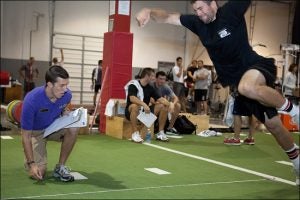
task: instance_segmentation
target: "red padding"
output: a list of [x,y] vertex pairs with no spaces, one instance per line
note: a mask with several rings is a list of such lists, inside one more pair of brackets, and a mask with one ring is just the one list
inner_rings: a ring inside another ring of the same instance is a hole
[[0,85],[8,85],[9,83],[9,79],[10,75],[9,72],[5,71],[0,71]]

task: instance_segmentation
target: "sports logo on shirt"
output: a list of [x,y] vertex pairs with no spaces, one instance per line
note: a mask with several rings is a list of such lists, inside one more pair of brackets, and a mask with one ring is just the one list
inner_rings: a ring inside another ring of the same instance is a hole
[[221,39],[222,38],[229,36],[231,33],[226,30],[228,29],[225,28],[220,31],[218,33]]

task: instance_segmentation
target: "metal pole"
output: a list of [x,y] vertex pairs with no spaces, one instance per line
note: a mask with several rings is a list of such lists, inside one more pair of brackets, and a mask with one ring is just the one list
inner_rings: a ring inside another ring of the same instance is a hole
[[50,1],[49,4],[49,36],[50,38],[49,42],[50,40],[49,49],[49,66],[53,65],[52,64],[52,60],[53,52],[52,53],[53,45],[54,29],[55,12],[55,1]]

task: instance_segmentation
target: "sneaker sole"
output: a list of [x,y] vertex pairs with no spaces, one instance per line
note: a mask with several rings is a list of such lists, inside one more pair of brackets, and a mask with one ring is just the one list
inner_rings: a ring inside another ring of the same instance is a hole
[[142,141],[137,141],[131,140],[132,142],[137,143],[143,143],[143,139]]
[[224,143],[225,145],[236,146],[240,146],[241,144],[242,143],[237,144],[239,143]]
[[170,132],[167,132],[164,134],[169,135],[179,136],[179,134]]
[[73,177],[70,179],[66,179],[62,178],[59,174],[55,173],[54,172],[53,177],[60,180],[64,182],[73,182],[74,181],[74,177]]
[[164,142],[169,142],[169,139],[165,140],[164,140],[157,138],[156,139],[156,140]]
[[256,143],[244,143],[242,144],[249,145],[254,145]]

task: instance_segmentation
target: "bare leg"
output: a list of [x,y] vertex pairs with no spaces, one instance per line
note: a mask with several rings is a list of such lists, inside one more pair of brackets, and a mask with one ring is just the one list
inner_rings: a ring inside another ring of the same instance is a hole
[[67,133],[64,136],[63,141],[61,147],[60,157],[59,160],[59,164],[64,165],[70,154],[73,148],[77,138],[77,134],[79,130],[79,128],[69,128]]
[[242,119],[240,115],[234,115],[234,138],[236,139],[240,139],[240,135],[241,129]]
[[159,121],[159,131],[164,131],[164,128],[166,123],[168,111],[168,108],[165,106],[161,104],[156,104],[154,108],[154,114],[157,116],[159,116],[158,123]]
[[173,128],[176,120],[178,116],[181,109],[181,107],[180,103],[176,103],[174,106],[176,107],[174,107],[174,111],[171,115],[171,118],[170,123],[168,128]]
[[279,108],[285,103],[285,99],[279,92],[272,88],[267,86],[266,85],[265,79],[263,75],[258,70],[252,69],[250,70],[249,70],[243,75],[238,87],[238,91],[243,95],[251,99],[257,100],[259,102],[267,106],[273,107],[275,108]]
[[208,114],[208,110],[207,101],[202,101],[203,105],[204,114],[207,115]]
[[182,110],[185,114],[186,112],[186,99],[183,95],[182,97],[179,97],[179,101],[181,105]]
[[293,148],[294,144],[293,138],[292,137],[288,130],[283,126],[279,116],[276,116],[271,119],[266,119],[265,125],[266,127],[271,133],[275,138],[277,142],[282,148],[282,149],[286,151],[292,148]]
[[196,106],[197,114],[199,114],[200,116],[201,112],[201,101],[197,101],[196,104]]
[[249,116],[249,129],[248,138],[251,139],[252,139],[257,126],[257,119],[253,116]]
[[137,126],[137,115],[138,117],[140,107],[139,106],[135,104],[131,104],[128,109],[129,109],[130,115],[130,121],[132,129],[133,134],[134,132],[138,131]]

